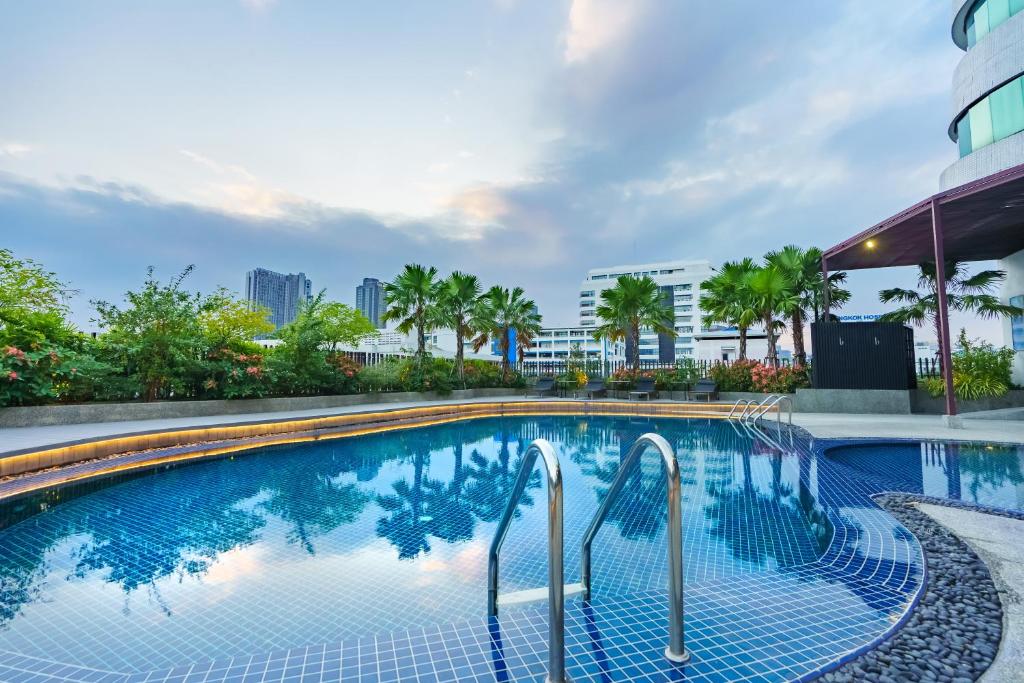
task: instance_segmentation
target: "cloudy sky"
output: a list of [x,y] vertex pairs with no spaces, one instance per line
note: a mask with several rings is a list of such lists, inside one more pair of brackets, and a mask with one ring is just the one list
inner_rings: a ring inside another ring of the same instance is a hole
[[[333,298],[353,303],[355,286],[364,275],[388,279],[409,260],[478,273],[486,283],[522,284],[551,324],[573,323],[578,283],[589,267],[675,258],[732,259],[793,243],[827,247],[936,191],[939,172],[956,157],[948,137],[950,79],[960,53],[950,41],[947,5],[927,0],[795,0],[759,4],[743,0],[489,0],[353,3],[282,0],[66,1],[9,4],[0,29],[0,245],[45,263],[80,291],[73,303],[77,319],[88,327],[89,299],[117,299],[153,265],[163,279],[194,263],[193,287],[242,287],[245,271],[258,265],[285,272],[304,271]],[[878,312],[878,288],[914,281],[905,269],[852,274],[855,299],[848,312]],[[974,329],[994,337],[998,328],[989,322]]]

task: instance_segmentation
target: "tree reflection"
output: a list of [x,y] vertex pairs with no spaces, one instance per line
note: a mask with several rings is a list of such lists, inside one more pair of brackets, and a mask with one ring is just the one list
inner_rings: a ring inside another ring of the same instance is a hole
[[1021,460],[1020,449],[1012,446],[984,446],[963,444],[959,446],[959,465],[960,475],[967,474],[969,480],[968,489],[974,502],[986,503],[979,499],[984,488],[994,491],[1008,485],[1018,486],[1024,482],[1024,475],[1021,470]]
[[[471,454],[466,493],[472,512],[483,522],[494,522],[500,518],[512,493],[517,475],[522,463],[522,457],[527,447],[522,441],[517,442],[517,456],[514,463],[511,458],[510,441],[509,434],[503,430],[499,436],[500,444],[497,460],[489,460],[475,450]],[[541,474],[536,468],[531,474],[525,491],[519,502],[520,506],[532,506],[534,501],[529,491],[541,487]],[[514,516],[520,517],[518,508]]]
[[799,544],[794,542],[793,531],[808,528],[808,522],[801,510],[798,500],[793,500],[793,488],[782,481],[782,464],[780,455],[770,456],[771,481],[769,494],[762,493],[756,488],[752,471],[750,453],[744,452],[739,455],[741,461],[742,479],[738,487],[724,485],[720,482],[709,481],[706,487],[714,502],[705,508],[705,515],[712,523],[710,534],[722,540],[735,559],[763,568],[771,557],[780,567],[812,559]]
[[411,485],[405,478],[392,484],[395,493],[391,495],[377,495],[377,503],[388,515],[379,519],[377,523],[377,535],[390,541],[399,551],[399,559],[410,559],[430,550],[428,536],[431,532],[433,518],[424,514],[425,493],[424,488],[424,469],[429,458],[429,451],[422,447],[416,447],[413,453],[413,481]]

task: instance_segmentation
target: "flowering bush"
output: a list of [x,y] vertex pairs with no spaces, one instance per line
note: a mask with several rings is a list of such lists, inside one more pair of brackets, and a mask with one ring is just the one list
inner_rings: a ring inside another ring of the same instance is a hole
[[711,378],[716,384],[719,391],[734,392],[743,392],[758,391],[754,384],[752,373],[753,368],[760,365],[757,361],[749,360],[738,360],[728,365],[723,363],[715,365],[709,373]]
[[810,386],[807,370],[802,367],[773,367],[757,363],[751,369],[751,379],[756,391],[767,393],[793,393],[798,388]]
[[710,376],[715,382],[719,391],[736,392],[788,393],[793,393],[798,388],[810,386],[808,370],[803,367],[772,367],[753,360],[738,360],[729,365],[723,364],[715,365],[710,372]]
[[211,398],[259,398],[271,393],[271,382],[264,365],[262,354],[238,352],[227,348],[213,350],[208,357],[206,367],[206,376],[201,385],[203,397]]

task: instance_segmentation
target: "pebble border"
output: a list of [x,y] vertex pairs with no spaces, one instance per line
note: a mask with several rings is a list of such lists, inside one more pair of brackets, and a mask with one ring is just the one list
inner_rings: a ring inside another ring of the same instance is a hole
[[[978,680],[994,660],[1002,637],[1003,611],[997,591],[987,567],[966,543],[916,507],[917,502],[947,504],[951,501],[910,494],[884,493],[873,497],[877,504],[895,517],[917,537],[925,553],[927,578],[925,590],[918,604],[904,626],[877,647],[823,675],[819,680],[831,683],[851,683],[855,681],[876,681],[880,683],[895,683],[903,681],[950,681],[954,683],[967,683]],[[978,510],[977,506],[953,505],[967,509]]]

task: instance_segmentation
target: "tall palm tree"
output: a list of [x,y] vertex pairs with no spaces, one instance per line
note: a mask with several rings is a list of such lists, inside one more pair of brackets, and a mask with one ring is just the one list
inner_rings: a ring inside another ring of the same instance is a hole
[[[789,317],[793,338],[795,363],[803,366],[806,362],[806,349],[804,337],[804,327],[809,309],[813,312],[815,322],[819,319],[822,306],[825,283],[821,267],[822,253],[820,249],[813,247],[805,250],[795,245],[787,245],[782,250],[769,252],[765,257],[765,263],[778,267],[791,281],[796,297],[789,302],[788,310],[782,312]],[[832,273],[828,281],[830,306],[837,309],[849,300],[850,292],[838,286],[845,281],[845,273]]]
[[775,315],[786,313],[791,310],[798,299],[792,281],[784,271],[775,265],[766,265],[746,274],[746,286],[749,290],[752,298],[752,307],[765,328],[768,344],[768,364],[774,367],[778,365],[777,342],[777,334],[778,322]]
[[481,291],[479,280],[476,276],[456,271],[440,284],[438,300],[438,310],[440,323],[454,331],[456,336],[456,370],[460,381],[465,387],[464,364],[464,340],[475,333],[473,322]]
[[674,317],[672,308],[663,302],[661,292],[656,282],[648,276],[638,277],[623,275],[617,279],[615,286],[601,291],[601,302],[595,311],[602,323],[595,329],[594,339],[606,339],[613,342],[628,339],[632,341],[631,364],[634,372],[639,372],[639,341],[641,329],[649,329],[657,333],[676,337],[673,327]]
[[[1004,270],[985,270],[968,277],[966,263],[949,259],[945,263],[945,283],[949,310],[969,312],[983,318],[996,318],[1004,316],[1024,315],[1024,308],[1001,303],[992,292],[996,285],[1007,277]],[[943,353],[938,314],[937,268],[934,261],[919,263],[918,289],[924,292],[900,288],[890,288],[880,291],[879,298],[882,303],[900,303],[905,304],[898,309],[882,315],[880,320],[920,326],[929,323],[933,326],[939,345],[938,354],[941,358]]]
[[502,376],[507,379],[509,368],[508,358],[514,333],[517,356],[521,361],[524,350],[528,348],[541,329],[541,317],[536,311],[536,306],[533,301],[525,298],[523,289],[517,286],[511,290],[500,286],[492,286],[480,299],[475,311],[472,324],[478,333],[473,343],[474,350],[478,350],[492,340],[498,340],[501,357]]
[[703,313],[702,319],[705,329],[719,323],[734,326],[739,330],[739,360],[745,360],[749,327],[756,321],[757,316],[751,305],[752,298],[746,286],[746,275],[757,268],[752,258],[745,258],[740,261],[732,262],[725,262],[715,275],[701,285],[700,307]]
[[405,335],[415,329],[417,337],[417,358],[422,359],[426,352],[426,332],[433,327],[436,319],[436,307],[439,285],[436,279],[437,271],[435,267],[425,268],[418,264],[407,264],[393,282],[385,283],[384,288],[386,309],[383,318],[385,322],[398,321],[397,330]]

